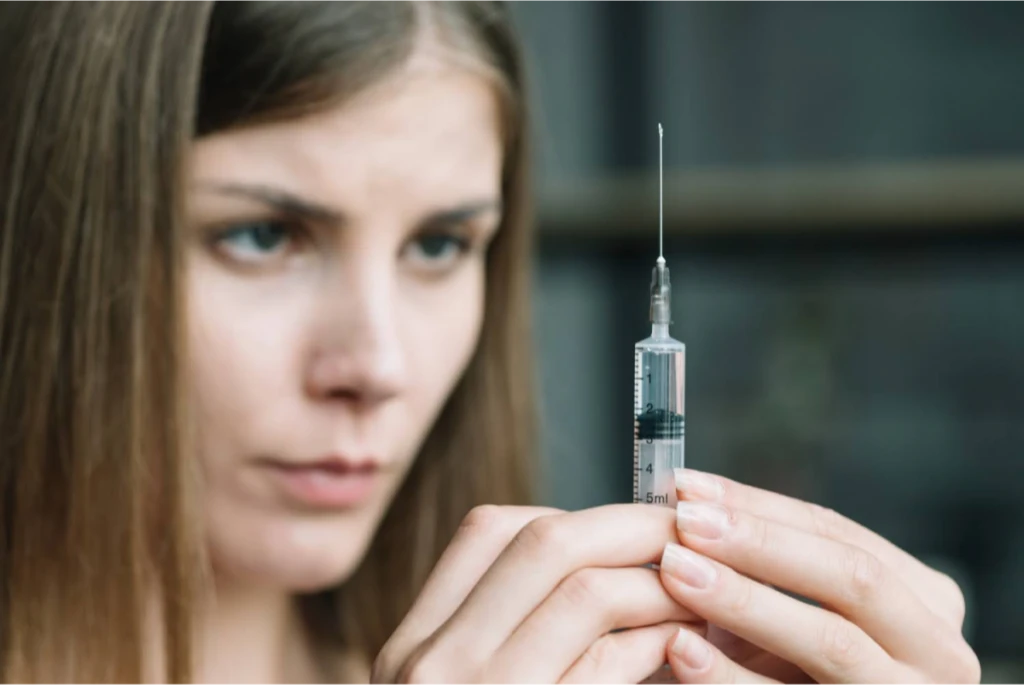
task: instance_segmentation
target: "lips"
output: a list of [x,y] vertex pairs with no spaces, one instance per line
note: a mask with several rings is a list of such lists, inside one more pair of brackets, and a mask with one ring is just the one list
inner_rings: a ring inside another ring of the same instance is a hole
[[285,499],[305,507],[335,509],[353,508],[363,504],[371,498],[381,480],[380,461],[368,458],[358,460],[337,456],[331,456],[316,461],[298,462],[268,460],[261,462]]
[[269,466],[288,471],[317,470],[324,471],[334,474],[363,473],[379,470],[379,462],[373,458],[355,459],[338,456],[332,456],[317,461],[301,462],[292,462],[272,460],[267,460],[263,462]]

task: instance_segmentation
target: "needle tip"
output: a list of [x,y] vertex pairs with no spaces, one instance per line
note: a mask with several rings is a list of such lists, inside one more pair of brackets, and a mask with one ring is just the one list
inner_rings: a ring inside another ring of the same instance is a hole
[[661,123],[658,123],[659,136],[663,136],[663,129]]

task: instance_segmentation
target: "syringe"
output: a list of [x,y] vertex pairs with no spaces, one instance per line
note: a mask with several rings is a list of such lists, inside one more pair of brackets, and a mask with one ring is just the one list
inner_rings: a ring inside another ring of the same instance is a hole
[[[676,480],[672,469],[683,468],[683,441],[686,430],[685,384],[686,380],[686,346],[669,336],[669,327],[672,323],[672,284],[669,279],[669,268],[665,263],[665,168],[663,150],[665,131],[657,124],[658,222],[658,248],[650,283],[650,337],[636,343],[634,355],[633,390],[633,502],[676,507]],[[678,682],[666,665],[643,681],[643,685],[670,685]]]
[[671,288],[669,272],[663,254],[664,211],[663,206],[663,128],[659,125],[659,255],[652,273],[650,308],[651,336],[635,344],[634,405],[634,502],[672,506],[677,504],[673,469],[684,467],[685,403],[685,345],[669,336],[671,320]]

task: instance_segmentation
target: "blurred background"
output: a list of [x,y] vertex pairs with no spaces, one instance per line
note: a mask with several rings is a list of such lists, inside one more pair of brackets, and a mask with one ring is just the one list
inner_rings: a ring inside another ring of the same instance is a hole
[[573,509],[631,499],[633,343],[649,334],[647,289],[657,249],[657,121],[665,124],[666,255],[674,283],[674,335],[687,344],[687,464],[829,506],[873,529],[960,581],[969,601],[966,634],[982,659],[985,682],[1024,681],[1024,420],[1024,39],[1024,4],[517,3],[513,9],[528,49],[536,111],[540,238],[536,277],[535,336],[540,355],[547,502]]

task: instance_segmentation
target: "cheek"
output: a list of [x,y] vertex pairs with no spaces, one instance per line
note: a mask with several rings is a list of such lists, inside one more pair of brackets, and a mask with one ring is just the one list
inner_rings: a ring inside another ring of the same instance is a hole
[[259,445],[261,435],[273,430],[266,421],[276,413],[268,410],[266,403],[289,397],[293,390],[297,373],[293,351],[297,349],[298,341],[294,339],[302,314],[302,304],[231,281],[209,269],[197,268],[189,275],[189,361],[204,459],[222,452],[226,443]]
[[408,335],[409,357],[415,370],[417,385],[433,413],[438,411],[465,369],[477,345],[483,318],[484,288],[483,264],[474,263],[440,288],[408,298],[404,314],[410,322]]

